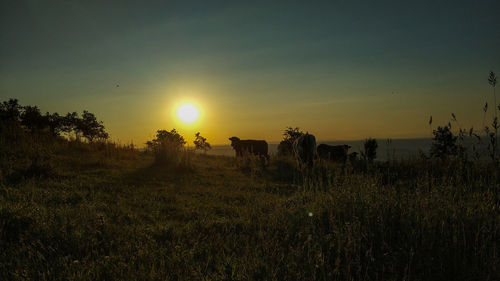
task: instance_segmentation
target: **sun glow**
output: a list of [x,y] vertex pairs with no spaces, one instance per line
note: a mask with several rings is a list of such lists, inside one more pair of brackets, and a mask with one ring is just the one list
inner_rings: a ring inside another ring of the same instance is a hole
[[177,115],[180,120],[185,123],[189,124],[193,123],[198,120],[199,115],[199,111],[194,105],[190,104],[182,104],[177,110]]

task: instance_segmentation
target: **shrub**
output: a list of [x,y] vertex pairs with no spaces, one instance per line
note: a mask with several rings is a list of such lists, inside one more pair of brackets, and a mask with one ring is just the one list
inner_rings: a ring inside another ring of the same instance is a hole
[[211,147],[210,145],[203,136],[200,135],[200,131],[195,134],[195,139],[193,142],[195,145],[195,149],[199,150],[203,150],[206,153],[207,150],[211,149]]
[[294,141],[300,137],[305,134],[297,127],[293,128],[291,127],[287,127],[284,132],[283,135],[283,139],[278,146],[278,155],[285,156],[294,154],[293,153],[293,145]]
[[164,130],[158,130],[157,133],[156,138],[151,141],[148,141],[146,144],[149,150],[153,152],[155,156],[155,162],[158,164],[177,165],[181,159],[180,158],[180,153],[186,142],[182,136],[174,129],[170,131]]
[[378,146],[376,139],[369,138],[365,140],[364,145],[363,152],[362,150],[361,154],[363,158],[366,162],[372,163],[377,156],[376,153]]
[[449,126],[443,126],[445,127],[438,126],[437,130],[433,130],[433,142],[431,146],[430,155],[433,157],[444,159],[457,153],[457,148],[456,141],[457,143],[457,138],[451,131]]

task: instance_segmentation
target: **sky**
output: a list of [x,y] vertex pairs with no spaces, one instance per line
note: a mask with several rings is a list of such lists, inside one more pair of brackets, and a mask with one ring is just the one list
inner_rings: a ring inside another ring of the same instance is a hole
[[[279,142],[286,127],[298,127],[315,135],[318,140],[350,140],[368,138],[399,138],[430,137],[432,128],[449,122],[453,111],[463,127],[483,127],[483,103],[493,104],[493,92],[487,80],[490,69],[500,75],[500,0],[470,1],[210,1],[187,1],[0,0],[0,101],[15,97],[22,105],[37,105],[44,111],[63,113],[88,110],[101,119],[114,141],[139,145],[155,137],[156,130],[175,128],[190,141],[198,130],[211,144],[228,144],[231,135],[246,139],[264,139],[270,142]],[[186,102],[195,104],[200,110],[200,119],[193,125],[182,124],[174,113],[177,107]],[[428,125],[429,115],[433,116],[433,127]]]

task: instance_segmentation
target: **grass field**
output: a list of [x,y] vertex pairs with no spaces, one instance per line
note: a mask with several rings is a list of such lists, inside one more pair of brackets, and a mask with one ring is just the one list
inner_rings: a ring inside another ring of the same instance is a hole
[[368,169],[343,168],[323,163],[318,166],[312,176],[305,177],[296,171],[292,160],[274,157],[265,165],[254,159],[240,159],[183,152],[182,165],[170,166],[154,165],[153,156],[126,147],[65,143],[48,150],[45,162],[25,169],[24,175],[1,181],[0,190],[0,280],[498,280],[500,273],[499,241],[500,231],[498,168],[469,163],[466,167],[431,163],[416,159],[389,164],[380,163]]

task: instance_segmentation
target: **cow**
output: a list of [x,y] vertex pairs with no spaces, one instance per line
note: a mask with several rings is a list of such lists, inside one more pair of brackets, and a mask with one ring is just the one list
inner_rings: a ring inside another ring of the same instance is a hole
[[305,168],[309,168],[309,169],[313,168],[314,164],[314,160],[316,157],[316,141],[315,136],[310,134],[306,133],[295,140],[293,144],[293,150],[295,158],[297,162],[298,167],[302,170]]
[[236,157],[242,157],[247,154],[251,154],[264,157],[269,160],[268,149],[268,143],[264,140],[241,140],[237,137],[232,137],[228,139],[231,141],[231,145],[236,153]]
[[348,149],[352,147],[348,145],[336,145],[334,146],[325,144],[321,144],[317,146],[317,151],[319,158],[324,160],[342,163],[345,163],[347,159],[348,153]]

